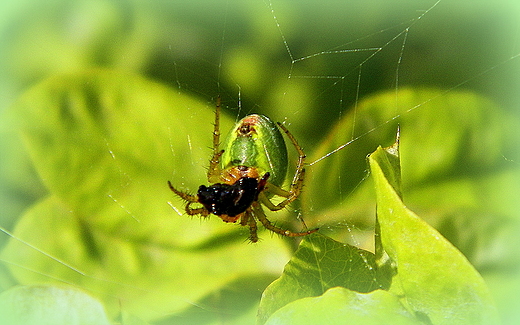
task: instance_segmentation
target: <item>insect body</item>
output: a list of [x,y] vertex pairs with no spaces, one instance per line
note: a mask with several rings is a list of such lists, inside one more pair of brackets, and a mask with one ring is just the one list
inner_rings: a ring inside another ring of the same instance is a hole
[[[249,239],[253,242],[258,242],[257,229],[257,220],[261,222],[266,228],[278,234],[291,237],[308,235],[319,229],[314,229],[301,232],[294,232],[277,227],[268,220],[261,206],[263,205],[274,212],[284,208],[298,197],[302,188],[305,171],[303,167],[305,158],[305,154],[292,135],[283,125],[277,123],[293,144],[299,155],[295,175],[288,191],[281,188],[286,176],[288,163],[286,146],[283,137],[278,128],[270,119],[264,116],[255,114],[247,116],[236,124],[224,143],[223,150],[219,150],[220,136],[219,124],[220,110],[220,99],[218,99],[215,115],[215,125],[213,135],[213,154],[208,171],[208,181],[213,184],[209,186],[201,185],[196,195],[191,195],[178,190],[168,181],[170,189],[187,202],[185,209],[188,215],[199,215],[206,217],[212,214],[219,216],[225,222],[236,222],[240,219],[240,224],[250,228]],[[280,203],[275,204],[269,199],[275,195],[285,198]],[[201,207],[191,208],[196,202]]]

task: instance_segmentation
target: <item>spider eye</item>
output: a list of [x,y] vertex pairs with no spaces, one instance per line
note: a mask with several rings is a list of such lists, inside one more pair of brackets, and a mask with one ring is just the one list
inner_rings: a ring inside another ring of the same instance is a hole
[[244,118],[237,123],[228,135],[222,146],[224,152],[221,158],[221,169],[227,169],[231,167],[242,166],[250,167],[258,169],[260,174],[270,173],[270,183],[280,187],[283,183],[287,173],[288,162],[286,145],[283,137],[277,125],[267,117],[262,115],[252,114]]

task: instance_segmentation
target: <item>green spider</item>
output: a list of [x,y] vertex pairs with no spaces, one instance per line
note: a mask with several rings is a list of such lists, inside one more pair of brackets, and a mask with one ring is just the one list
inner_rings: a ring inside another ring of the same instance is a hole
[[[294,137],[282,124],[278,122],[278,127],[266,116],[254,114],[246,116],[236,124],[224,143],[224,149],[220,151],[220,131],[219,127],[220,111],[220,98],[218,98],[215,113],[215,121],[213,135],[213,154],[209,167],[207,176],[211,186],[200,185],[196,196],[178,190],[168,181],[169,188],[177,195],[187,202],[185,208],[187,215],[200,215],[207,218],[210,214],[218,215],[224,222],[234,223],[240,220],[241,226],[248,226],[250,231],[249,238],[251,242],[258,242],[257,227],[257,219],[269,230],[280,235],[291,237],[304,236],[315,232],[319,229],[315,229],[299,232],[294,232],[277,227],[268,220],[262,208],[262,204],[272,211],[279,211],[298,198],[303,186],[305,171],[303,167],[306,156]],[[294,146],[299,156],[294,177],[289,190],[280,188],[286,177],[288,165],[287,150],[283,137],[278,128],[284,132]],[[275,205],[269,198],[275,195],[285,198]],[[199,207],[192,208],[192,204],[198,204]]]

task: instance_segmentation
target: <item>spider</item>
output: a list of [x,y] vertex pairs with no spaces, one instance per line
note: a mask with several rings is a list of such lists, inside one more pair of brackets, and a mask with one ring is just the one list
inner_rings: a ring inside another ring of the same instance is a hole
[[[287,151],[283,137],[274,123],[266,116],[254,114],[245,117],[237,123],[225,142],[224,146],[225,150],[220,150],[220,96],[216,103],[213,137],[213,153],[207,175],[210,186],[201,185],[196,195],[192,195],[178,190],[168,181],[169,188],[177,195],[187,202],[185,210],[188,215],[199,215],[206,218],[211,214],[219,216],[224,222],[234,223],[240,220],[240,225],[249,227],[249,241],[258,242],[257,227],[257,220],[261,222],[264,227],[273,232],[285,236],[291,237],[304,236],[315,232],[319,229],[315,229],[299,232],[293,232],[276,226],[268,220],[263,210],[262,205],[272,211],[278,211],[286,207],[298,197],[302,189],[305,172],[304,166],[305,154],[294,137],[283,124],[277,123],[278,127],[284,132],[295,148],[299,156],[293,180],[288,191],[280,188],[287,174]],[[276,204],[269,199],[275,195],[284,198],[280,203]],[[192,204],[198,204],[199,207],[192,208]]]

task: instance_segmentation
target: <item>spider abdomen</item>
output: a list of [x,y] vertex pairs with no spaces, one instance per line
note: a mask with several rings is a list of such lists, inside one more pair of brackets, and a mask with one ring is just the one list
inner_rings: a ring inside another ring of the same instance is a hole
[[276,124],[267,117],[262,115],[255,114],[251,114],[238,121],[227,137],[222,146],[223,152],[221,159],[221,169],[226,170],[234,167],[241,166],[257,169],[259,174],[270,173],[270,183],[280,187],[283,184],[286,177],[288,165],[288,157],[286,144],[280,131]]

